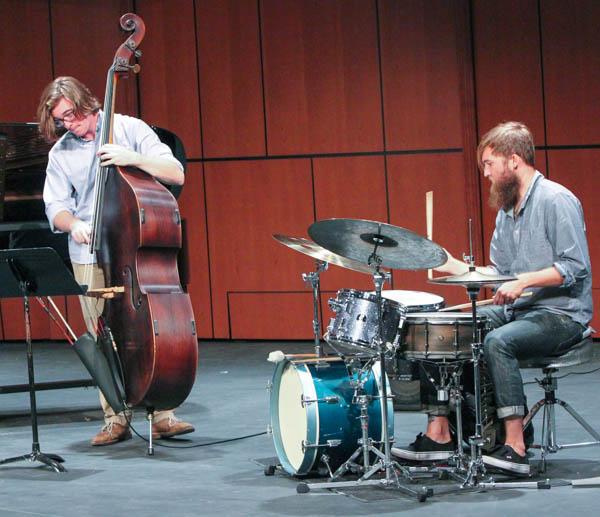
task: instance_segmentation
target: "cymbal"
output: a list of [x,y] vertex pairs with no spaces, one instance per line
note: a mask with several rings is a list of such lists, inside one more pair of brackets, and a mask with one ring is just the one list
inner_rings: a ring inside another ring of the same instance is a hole
[[509,281],[516,280],[516,277],[497,274],[491,275],[481,273],[475,270],[460,275],[440,277],[429,280],[430,283],[449,285],[459,285],[467,287],[471,286],[475,287],[500,284]]
[[447,262],[447,255],[441,247],[433,242],[407,229],[375,221],[355,219],[329,219],[313,223],[308,230],[310,237],[318,244],[324,248],[344,257],[358,261],[364,264],[370,264],[374,250],[381,261],[381,266],[404,270],[417,270],[437,267]]
[[373,274],[374,268],[368,266],[360,262],[345,258],[331,252],[323,248],[309,239],[287,236],[279,234],[272,235],[276,240],[290,248],[304,254],[321,261],[348,269],[359,272],[369,274]]

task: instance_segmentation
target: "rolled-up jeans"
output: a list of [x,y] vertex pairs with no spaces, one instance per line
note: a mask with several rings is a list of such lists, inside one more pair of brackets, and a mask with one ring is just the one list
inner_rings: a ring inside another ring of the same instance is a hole
[[493,382],[498,417],[525,416],[525,398],[522,379],[519,367],[519,360],[539,357],[556,356],[563,354],[582,339],[585,327],[564,314],[558,314],[542,309],[505,311],[503,306],[487,306],[478,310],[478,315],[485,315],[492,330],[486,334],[483,345],[484,355],[488,370]]

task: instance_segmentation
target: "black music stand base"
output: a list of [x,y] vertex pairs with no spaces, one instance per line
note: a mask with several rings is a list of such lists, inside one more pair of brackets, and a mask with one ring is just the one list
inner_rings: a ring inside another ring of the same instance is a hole
[[57,472],[66,472],[65,467],[60,463],[65,461],[64,459],[58,455],[52,454],[45,454],[35,449],[32,453],[5,459],[0,461],[0,465],[1,465],[23,461],[40,462],[51,468]]
[[57,473],[66,472],[66,468],[61,463],[65,461],[59,455],[42,453],[40,449],[38,431],[36,396],[32,347],[29,296],[41,296],[79,294],[83,293],[82,287],[77,284],[72,276],[53,249],[48,248],[5,250],[0,251],[0,298],[22,297],[24,305],[25,332],[27,348],[27,359],[32,431],[32,453],[0,460],[0,466],[21,461],[39,462],[51,468]]
[[37,412],[33,360],[31,337],[31,328],[28,296],[24,296],[24,306],[26,334],[28,373],[30,400],[32,433],[33,437],[32,446],[32,452],[28,454],[0,460],[0,465],[29,460],[33,462],[37,461],[50,467],[56,472],[66,472],[65,467],[61,464],[65,460],[61,457],[54,454],[45,454],[41,452],[38,437]]

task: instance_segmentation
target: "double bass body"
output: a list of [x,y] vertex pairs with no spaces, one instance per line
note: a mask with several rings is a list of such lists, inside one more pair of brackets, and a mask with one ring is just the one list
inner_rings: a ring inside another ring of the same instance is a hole
[[108,173],[105,189],[101,236],[98,259],[105,275],[106,286],[125,286],[123,295],[107,301],[103,314],[116,341],[124,372],[127,402],[132,405],[142,405],[159,410],[175,408],[183,402],[191,390],[195,379],[197,360],[197,336],[190,298],[181,288],[177,264],[177,255],[182,243],[181,220],[176,200],[166,188],[146,173],[137,169],[118,167]]

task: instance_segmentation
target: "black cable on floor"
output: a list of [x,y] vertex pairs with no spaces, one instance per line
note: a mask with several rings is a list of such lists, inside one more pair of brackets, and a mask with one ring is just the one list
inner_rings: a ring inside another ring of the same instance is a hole
[[[153,445],[165,448],[182,449],[202,447],[210,446],[225,443],[246,439],[267,434],[267,430],[262,432],[220,440],[205,443],[181,446],[183,445],[168,445],[160,442],[161,438],[153,440]],[[150,440],[138,432],[135,428],[126,412],[123,412],[129,427],[139,438],[146,442]]]

